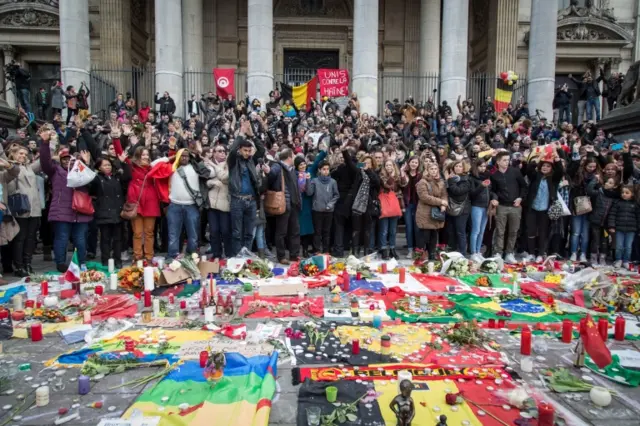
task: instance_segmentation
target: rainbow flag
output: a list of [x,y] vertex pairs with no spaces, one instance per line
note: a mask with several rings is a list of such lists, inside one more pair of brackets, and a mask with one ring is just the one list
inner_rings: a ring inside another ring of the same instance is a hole
[[188,361],[170,373],[163,380],[140,395],[124,414],[122,418],[129,418],[135,410],[142,412],[145,417],[161,417],[160,425],[183,426],[208,426],[214,424],[234,426],[268,426],[271,407],[271,402],[276,390],[276,367],[278,355],[275,350],[271,356],[256,356],[248,358],[236,353],[226,353],[226,365],[223,378],[213,386],[207,382],[199,365],[199,361]]

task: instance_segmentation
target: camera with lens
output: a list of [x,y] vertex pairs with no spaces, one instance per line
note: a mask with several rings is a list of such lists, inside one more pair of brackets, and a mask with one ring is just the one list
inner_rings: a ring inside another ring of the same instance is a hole
[[4,75],[6,80],[13,82],[15,82],[15,80],[17,73],[20,68],[21,67],[17,64],[16,64],[15,60],[13,60],[8,64],[7,64],[3,67],[4,69]]

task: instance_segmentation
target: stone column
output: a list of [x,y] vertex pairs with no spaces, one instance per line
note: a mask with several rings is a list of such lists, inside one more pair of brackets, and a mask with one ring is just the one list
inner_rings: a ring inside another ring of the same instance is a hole
[[[502,72],[511,70],[516,72],[517,56],[517,47],[518,39],[517,35],[518,27],[518,12],[519,2],[510,0],[490,0],[489,11],[489,18],[491,21],[488,31],[489,42],[488,47],[488,57],[487,70],[488,74],[497,76]],[[549,13],[553,14],[550,8]]]
[[532,116],[536,114],[536,109],[541,110],[547,118],[551,118],[553,114],[552,104],[554,96],[557,20],[557,14],[549,12],[557,10],[557,0],[532,0],[531,9],[531,18],[529,39],[528,76],[527,98],[529,105],[529,111]]
[[183,71],[182,36],[182,13],[181,0],[155,0],[155,37],[156,59],[156,92],[160,92],[160,97],[166,90],[176,103],[175,116],[184,117]]
[[203,50],[203,41],[204,37],[203,28],[203,0],[183,0],[182,24],[183,38],[183,56],[185,76],[184,77],[185,95],[189,100],[193,93],[200,100],[200,95],[205,90],[203,86],[203,72],[205,72],[203,64],[204,57]]
[[417,97],[415,101],[426,101],[428,97],[432,95],[432,90],[437,87],[437,74],[440,68],[440,30],[441,0],[421,0],[420,25],[419,66],[419,73],[421,80],[420,90],[421,96]]
[[353,71],[352,84],[353,92],[357,93],[360,105],[360,112],[376,116],[378,112],[378,35],[379,9],[378,0],[354,0],[353,61]]
[[248,0],[248,50],[247,54],[248,62],[247,82],[250,101],[255,98],[259,99],[264,109],[269,98],[269,92],[274,89],[273,62],[273,0]]
[[[15,91],[15,87],[13,83],[7,80],[4,81],[5,91],[5,98],[8,106],[12,108],[16,108],[17,104],[17,99]],[[8,65],[14,58],[15,50],[12,45],[3,45],[2,48],[4,59],[4,66]]]
[[132,64],[131,55],[131,7],[130,0],[100,0],[100,42],[101,66],[106,69],[114,71],[107,74],[118,92],[124,94],[128,91],[132,91],[132,81],[131,68]]
[[443,2],[442,27],[441,70],[440,75],[440,101],[447,101],[453,111],[457,111],[455,107],[458,96],[466,97],[468,61],[468,34],[469,0],[447,0]]
[[[75,0],[60,0],[59,3],[61,76],[64,89],[70,85],[74,86],[78,91],[83,81],[89,84],[90,80],[90,76],[89,72],[91,63],[90,54],[89,15],[88,2],[83,1],[79,2]],[[91,96],[88,101],[91,102]]]

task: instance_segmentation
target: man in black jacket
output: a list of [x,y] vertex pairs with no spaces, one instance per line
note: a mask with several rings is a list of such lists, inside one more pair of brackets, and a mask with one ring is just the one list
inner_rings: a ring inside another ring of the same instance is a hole
[[170,97],[168,92],[166,90],[162,98],[158,98],[159,92],[156,92],[155,97],[155,103],[160,105],[159,112],[162,114],[168,114],[171,118],[176,111],[176,106],[174,100]]
[[520,170],[509,166],[510,160],[510,156],[508,152],[501,152],[496,155],[497,169],[491,177],[491,181],[492,187],[498,198],[498,203],[496,217],[496,225],[495,244],[493,250],[494,254],[501,256],[503,254],[505,229],[508,227],[508,233],[504,259],[506,263],[514,264],[516,261],[514,255],[515,245],[520,225],[522,210],[521,203],[526,196],[527,184]]
[[571,116],[570,111],[572,94],[568,90],[568,85],[564,84],[556,93],[554,99],[554,107],[559,110],[558,120],[558,124],[565,122],[571,122]]
[[[250,249],[253,243],[253,236],[260,193],[261,182],[255,167],[260,164],[264,173],[269,173],[269,167],[257,161],[263,159],[265,151],[264,145],[258,138],[254,138],[254,143],[245,137],[252,135],[249,124],[246,120],[241,126],[240,133],[231,147],[227,160],[229,172],[229,187],[231,220],[232,246],[229,257],[233,257],[239,253],[242,247],[246,247]],[[255,154],[253,152],[255,143]]]

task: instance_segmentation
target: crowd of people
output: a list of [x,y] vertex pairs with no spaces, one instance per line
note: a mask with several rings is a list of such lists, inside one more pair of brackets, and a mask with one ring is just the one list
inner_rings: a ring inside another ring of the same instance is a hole
[[[257,99],[222,99],[210,92],[190,101],[186,119],[174,116],[175,104],[167,91],[155,100],[157,110],[120,94],[109,107],[109,117],[103,121],[88,112],[89,89],[57,85],[53,121],[30,121],[25,112],[17,135],[4,137],[0,162],[1,213],[0,238],[3,273],[21,277],[33,273],[32,259],[36,252],[53,261],[60,272],[68,268],[70,246],[76,249],[81,264],[98,256],[103,265],[113,258],[118,268],[126,261],[152,258],[164,252],[170,260],[182,254],[205,250],[214,257],[232,257],[245,247],[285,265],[314,253],[329,253],[338,257],[376,253],[384,259],[423,255],[434,259],[439,246],[478,259],[502,255],[506,263],[541,261],[552,254],[575,261],[626,266],[638,257],[634,237],[640,230],[640,208],[636,182],[640,177],[640,143],[616,140],[590,119],[574,127],[563,112],[558,123],[530,113],[524,99],[497,112],[490,97],[477,109],[472,100],[459,99],[456,105],[396,100],[385,102],[379,118],[361,112],[357,94],[352,94],[344,107],[329,97],[298,108],[275,89],[264,107]],[[69,175],[85,164],[96,176],[80,187],[68,187]],[[403,225],[407,248],[397,245],[398,229]]]

